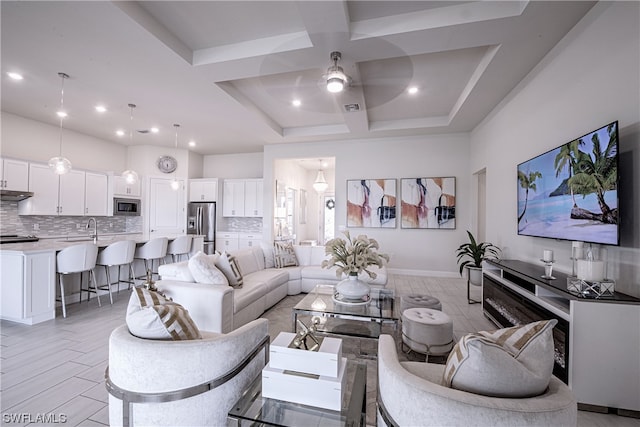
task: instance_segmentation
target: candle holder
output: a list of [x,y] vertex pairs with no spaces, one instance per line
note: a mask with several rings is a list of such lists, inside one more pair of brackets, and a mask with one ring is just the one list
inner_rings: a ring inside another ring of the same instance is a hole
[[545,273],[541,277],[548,280],[552,280],[556,279],[556,278],[552,276],[553,266],[553,265],[555,261],[551,260],[547,260],[541,259],[545,266],[544,269],[545,269]]

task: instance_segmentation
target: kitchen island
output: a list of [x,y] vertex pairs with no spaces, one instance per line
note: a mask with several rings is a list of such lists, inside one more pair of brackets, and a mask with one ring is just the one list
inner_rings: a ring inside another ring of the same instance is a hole
[[[33,242],[12,243],[0,245],[0,319],[12,321],[31,325],[55,318],[56,300],[56,253],[64,248],[81,243],[92,242],[92,238],[85,236],[69,236],[48,238]],[[135,234],[106,234],[99,237],[96,244],[99,248],[103,248],[114,242],[121,240],[133,240],[140,246],[152,238],[147,234],[137,233]],[[194,236],[194,243],[192,247],[192,254],[202,249],[203,236]],[[107,283],[103,268],[96,269],[96,276],[99,284]],[[138,265],[134,264],[137,276],[144,273],[142,264]],[[71,302],[79,298],[74,294],[67,300]],[[171,241],[179,235],[165,236]]]

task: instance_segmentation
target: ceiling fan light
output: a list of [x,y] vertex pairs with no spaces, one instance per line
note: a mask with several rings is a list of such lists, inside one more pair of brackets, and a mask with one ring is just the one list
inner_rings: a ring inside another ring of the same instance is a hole
[[315,181],[312,186],[316,192],[321,193],[325,192],[328,188],[328,183],[327,183],[322,170],[319,170]]
[[332,93],[336,93],[340,92],[344,89],[345,83],[343,79],[336,77],[332,77],[334,78],[329,78],[327,81],[327,90]]
[[56,174],[61,175],[68,173],[72,169],[72,165],[70,161],[66,158],[61,156],[57,156],[50,159],[48,163],[49,168],[53,170]]

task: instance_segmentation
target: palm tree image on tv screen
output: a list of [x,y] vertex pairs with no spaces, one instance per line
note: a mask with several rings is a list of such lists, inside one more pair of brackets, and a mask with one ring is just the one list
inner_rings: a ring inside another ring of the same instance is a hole
[[618,245],[618,122],[613,122],[590,133],[518,165],[518,234],[540,237]]

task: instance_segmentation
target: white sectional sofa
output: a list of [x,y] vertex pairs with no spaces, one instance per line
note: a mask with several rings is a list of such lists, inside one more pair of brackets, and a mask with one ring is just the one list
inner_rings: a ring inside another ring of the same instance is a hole
[[[159,290],[185,307],[201,330],[226,333],[255,319],[286,296],[309,292],[318,284],[334,284],[343,279],[337,277],[335,268],[322,268],[320,264],[327,257],[324,246],[305,246],[293,245],[299,265],[285,268],[274,268],[273,251],[269,248],[254,247],[230,252],[236,259],[243,278],[243,284],[241,288],[224,285],[213,285],[196,283],[189,270],[188,261],[162,265],[158,268],[161,279],[156,284]],[[388,281],[386,267],[372,267],[377,277],[371,280],[365,272],[360,278],[375,287],[384,287]]]

